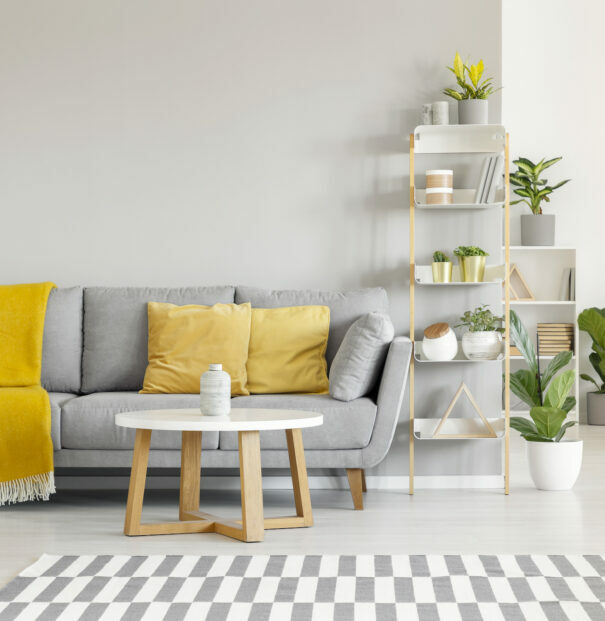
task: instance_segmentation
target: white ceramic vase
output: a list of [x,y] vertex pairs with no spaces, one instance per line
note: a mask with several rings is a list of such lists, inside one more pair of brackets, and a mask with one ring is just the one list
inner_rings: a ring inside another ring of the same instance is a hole
[[222,370],[222,364],[210,364],[208,370],[200,377],[200,410],[203,415],[214,416],[220,416],[229,415],[231,408],[231,379],[229,374]]
[[438,338],[430,339],[425,336],[422,343],[424,356],[428,359],[434,361],[445,361],[452,360],[458,354],[458,344],[456,336],[452,329],[450,327],[446,334]]
[[502,336],[500,332],[494,331],[486,331],[470,332],[464,334],[462,338],[462,348],[466,357],[471,360],[495,360],[502,352]]
[[560,442],[527,442],[527,452],[530,474],[536,488],[543,490],[552,491],[568,490],[572,488],[578,478],[582,464],[583,440],[564,440]]

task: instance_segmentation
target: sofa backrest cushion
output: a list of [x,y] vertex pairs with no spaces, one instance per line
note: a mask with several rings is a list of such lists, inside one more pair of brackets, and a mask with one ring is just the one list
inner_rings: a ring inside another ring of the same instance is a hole
[[228,286],[211,287],[163,288],[131,287],[93,287],[84,289],[84,344],[82,364],[82,392],[87,393],[110,391],[132,391],[141,389],[148,360],[147,353],[148,331],[147,302],[166,302],[178,305],[194,304],[205,305],[234,302],[234,287]]
[[41,381],[43,387],[50,392],[75,393],[80,392],[81,378],[83,294],[81,287],[56,288],[51,291],[48,299],[44,330]]
[[330,366],[335,355],[348,329],[360,316],[372,311],[388,313],[388,297],[384,288],[370,288],[347,292],[335,292],[311,290],[274,290],[243,286],[237,286],[235,293],[235,303],[251,302],[253,308],[271,308],[293,306],[316,305],[328,306],[330,310],[330,328],[326,354],[327,365]]

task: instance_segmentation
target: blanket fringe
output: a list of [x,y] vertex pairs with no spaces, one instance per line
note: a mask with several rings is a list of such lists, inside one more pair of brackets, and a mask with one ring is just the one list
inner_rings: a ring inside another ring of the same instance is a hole
[[10,481],[0,482],[0,506],[7,504],[37,500],[48,501],[51,494],[56,492],[55,486],[54,473],[53,471],[46,473],[38,474]]

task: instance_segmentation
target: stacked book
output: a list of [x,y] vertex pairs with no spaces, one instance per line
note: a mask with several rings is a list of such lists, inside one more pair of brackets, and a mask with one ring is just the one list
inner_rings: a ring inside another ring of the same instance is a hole
[[539,349],[540,355],[549,356],[553,356],[563,351],[574,351],[574,324],[564,323],[539,323],[537,327],[537,333],[539,344]]
[[502,154],[494,154],[485,158],[481,171],[480,177],[475,195],[475,203],[493,203],[495,200],[497,188],[502,185],[504,170],[504,160]]

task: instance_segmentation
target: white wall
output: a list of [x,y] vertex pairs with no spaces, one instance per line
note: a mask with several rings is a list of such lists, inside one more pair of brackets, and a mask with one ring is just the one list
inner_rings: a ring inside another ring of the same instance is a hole
[[[605,228],[605,211],[601,197],[605,162],[605,125],[602,120],[605,97],[605,82],[603,78],[605,3],[594,0],[531,0],[505,0],[503,4],[502,41],[503,120],[511,136],[511,156],[522,155],[537,159],[562,155],[564,159],[548,171],[552,180],[571,178],[571,182],[555,193],[547,210],[557,216],[556,241],[557,245],[569,245],[578,247],[577,264],[578,309],[593,306],[605,307],[605,298],[602,259]],[[582,353],[581,370],[589,372],[590,366],[586,358],[589,350],[589,341],[584,334],[581,339]],[[588,386],[582,381],[581,418],[585,418],[585,393]],[[515,230],[518,241],[518,213],[530,213],[519,206],[512,208],[517,220]]]
[[[0,246],[0,283],[51,279],[60,285],[174,285],[227,283],[279,287],[351,288],[380,284],[388,287],[399,332],[407,332],[408,219],[407,136],[418,122],[421,103],[444,98],[440,90],[452,81],[446,68],[457,48],[464,57],[483,58],[490,72],[500,83],[500,2],[435,0],[429,3],[400,0],[280,0],[128,1],[34,0],[3,3],[0,24],[0,190],[4,232]],[[384,470],[399,474],[407,470],[407,434],[403,426]],[[500,94],[490,100],[491,121],[500,120]]]

